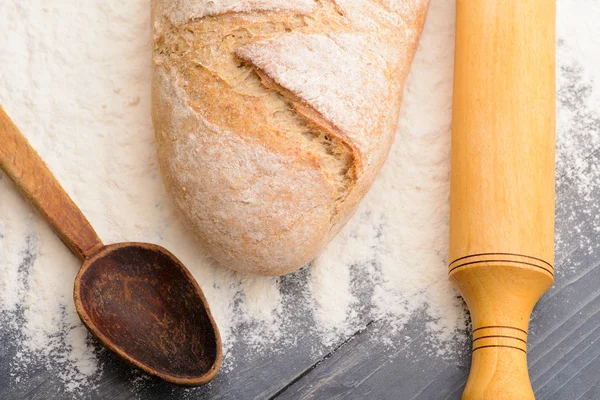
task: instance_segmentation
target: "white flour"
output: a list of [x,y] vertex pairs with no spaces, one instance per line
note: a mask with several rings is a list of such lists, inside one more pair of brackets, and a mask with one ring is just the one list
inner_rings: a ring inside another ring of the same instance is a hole
[[[150,80],[151,54],[149,1],[143,0],[120,2],[47,2],[44,8],[36,3],[11,0],[0,3],[0,101],[106,242],[143,241],[159,243],[174,252],[193,273],[206,294],[225,342],[225,372],[235,374],[235,340],[246,340],[257,349],[275,342],[295,343],[289,334],[294,304],[284,306],[281,279],[244,276],[210,265],[175,213],[158,174],[150,112]],[[316,333],[324,344],[336,344],[371,320],[386,319],[398,330],[415,312],[425,309],[431,321],[428,339],[438,346],[440,355],[448,352],[457,329],[465,328],[466,318],[462,305],[446,278],[449,156],[454,18],[453,0],[432,0],[425,31],[406,88],[399,135],[381,174],[349,224],[313,264],[299,290],[311,304]],[[13,338],[18,351],[11,361],[11,379],[18,385],[32,360],[41,360],[52,373],[64,381],[68,390],[89,389],[103,370],[96,352],[75,312],[72,299],[73,280],[80,265],[37,213],[33,212],[6,177],[0,174],[0,324],[19,334]],[[559,90],[575,72],[587,80],[600,78],[598,68],[584,68],[586,42],[573,46],[581,37],[599,37],[600,29],[588,8],[600,6],[581,0],[585,7],[571,9],[565,0],[559,1],[558,37],[572,43],[558,47],[559,58],[568,57],[569,63],[559,63]],[[577,166],[600,139],[587,135],[559,137],[559,175],[566,164]],[[576,129],[568,110],[559,117],[559,130]],[[589,92],[584,107],[598,106],[599,93]],[[245,339],[234,333],[240,325],[248,331]]]

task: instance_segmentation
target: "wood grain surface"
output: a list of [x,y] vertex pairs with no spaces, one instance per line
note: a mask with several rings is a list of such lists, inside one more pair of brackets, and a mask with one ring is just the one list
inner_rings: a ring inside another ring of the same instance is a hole
[[[143,376],[97,344],[100,361],[104,364],[104,373],[88,398],[113,400],[136,399],[343,399],[359,399],[367,397],[387,399],[459,400],[467,378],[470,361],[470,339],[467,331],[457,335],[455,355],[443,359],[430,353],[424,328],[428,321],[426,313],[414,315],[404,331],[392,334],[384,321],[376,321],[347,339],[328,347],[309,335],[300,335],[298,342],[286,349],[257,351],[242,343],[233,350],[240,357],[235,370],[220,374],[209,386],[195,389],[181,389]],[[578,174],[562,170],[557,179],[556,226],[556,285],[545,294],[534,309],[528,336],[528,358],[532,385],[538,399],[563,400],[594,400],[600,398],[600,306],[600,244],[596,227],[598,221],[588,214],[600,215],[600,171],[594,166],[600,164],[600,149],[593,149]],[[64,384],[41,364],[31,364],[30,378],[16,386],[0,380],[0,399],[67,399],[72,397],[64,391]],[[0,332],[0,376],[9,376],[11,369],[10,361],[18,350],[13,343],[18,330],[3,326]],[[306,269],[286,278],[282,283],[286,298],[302,297],[299,287],[306,283]],[[308,312],[293,321],[298,330],[308,332],[312,322]],[[385,334],[398,344],[393,350],[382,346],[380,339]],[[585,194],[581,193],[581,176],[586,176]],[[23,268],[32,262],[31,258],[24,257]],[[600,121],[595,129],[600,129]]]

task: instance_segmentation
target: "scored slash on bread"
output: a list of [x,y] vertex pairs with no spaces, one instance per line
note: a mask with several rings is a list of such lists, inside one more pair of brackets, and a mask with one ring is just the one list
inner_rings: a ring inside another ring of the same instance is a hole
[[314,34],[288,33],[271,39],[255,41],[236,50],[238,56],[250,62],[268,77],[298,97],[295,103],[307,104],[337,128],[337,133],[332,133],[356,149],[355,154],[358,163],[369,165],[371,157],[378,152],[380,135],[376,128],[381,116],[385,116],[389,109],[384,100],[389,99],[389,84],[385,75],[386,61],[369,46],[369,36],[357,34],[334,34],[328,35]]
[[154,41],[153,118],[156,130],[159,160],[165,183],[177,206],[205,249],[220,264],[240,271],[271,275],[278,275],[294,271],[311,260],[342,227],[370,186],[387,155],[396,130],[403,87],[424,21],[428,0],[256,0],[232,1],[153,0]]

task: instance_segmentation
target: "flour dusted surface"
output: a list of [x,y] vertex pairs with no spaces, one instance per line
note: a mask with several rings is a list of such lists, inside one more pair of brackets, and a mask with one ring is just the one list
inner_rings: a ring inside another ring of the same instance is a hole
[[[156,242],[173,251],[189,268],[204,290],[222,334],[225,350],[224,372],[236,376],[236,364],[244,359],[236,350],[240,345],[260,349],[293,347],[298,335],[309,333],[325,346],[337,343],[372,318],[389,318],[399,329],[414,311],[430,303],[431,314],[440,324],[429,333],[432,341],[441,343],[450,338],[456,327],[465,324],[461,306],[445,279],[445,206],[447,198],[447,158],[451,54],[448,50],[452,11],[433,4],[432,15],[445,22],[424,41],[427,45],[416,63],[423,73],[409,84],[404,107],[415,115],[403,118],[401,134],[382,176],[350,224],[308,270],[299,271],[297,279],[250,277],[214,267],[199,251],[190,233],[184,228],[164,190],[158,172],[150,120],[150,52],[149,11],[145,1],[109,7],[100,2],[71,10],[56,6],[45,11],[16,2],[0,7],[11,28],[4,35],[10,39],[7,53],[1,56],[22,62],[0,62],[0,93],[4,106],[90,220],[105,242],[132,240]],[[4,176],[0,209],[1,249],[0,284],[10,289],[2,297],[3,318],[18,332],[13,382],[27,377],[27,365],[41,362],[65,383],[65,390],[87,390],[97,382],[107,367],[99,361],[101,348],[90,340],[79,322],[72,303],[72,284],[79,264],[37,214],[33,214]],[[61,29],[66,20],[78,26],[77,35],[66,35]],[[344,52],[357,41],[339,38],[336,51]],[[354,290],[357,281],[371,282],[368,296]],[[361,317],[355,308],[361,303],[370,304],[371,314]],[[430,91],[438,89],[442,87],[437,105],[430,104]],[[303,315],[315,321],[307,328],[299,329],[303,322],[294,316]],[[121,22],[109,25],[97,23],[99,15]],[[357,117],[339,115],[339,124],[350,124]],[[374,53],[375,75],[384,63]],[[425,107],[428,125],[423,123],[421,107]],[[258,201],[250,192],[244,201]],[[376,89],[385,93],[374,75]],[[62,73],[71,79],[55,79]],[[352,51],[343,56],[352,61]]]
[[[236,350],[244,343],[256,353],[295,348],[298,337],[308,332],[324,342],[338,344],[373,319],[386,318],[400,330],[415,310],[425,307],[432,322],[425,340],[443,344],[455,341],[454,326],[464,327],[465,315],[447,281],[445,265],[453,21],[452,1],[433,0],[420,47],[406,88],[399,135],[385,167],[354,218],[311,268],[282,279],[243,276],[210,266],[175,213],[158,175],[150,117],[150,56],[149,8],[146,0],[110,3],[93,0],[77,3],[53,2],[44,8],[30,2],[11,0],[0,2],[0,44],[0,98],[5,109],[37,149],[106,242],[133,240],[156,242],[169,248],[190,268],[204,290],[223,335],[226,355],[223,373],[233,380],[244,356]],[[105,352],[90,339],[78,319],[72,303],[72,286],[79,264],[41,218],[26,204],[5,175],[0,174],[0,332],[10,339],[5,350],[10,363],[9,385],[16,387],[26,381],[33,365],[44,369],[63,383],[67,399],[92,390],[116,363],[104,364]],[[598,130],[589,128],[600,103],[598,88],[586,87],[586,82],[600,79],[599,70],[586,60],[597,46],[600,29],[586,7],[574,8],[569,0],[558,1],[559,68],[558,175],[567,174],[583,178],[580,190],[584,199],[592,183],[583,168],[590,149],[600,143]],[[153,384],[141,374],[132,373],[131,387],[138,388]],[[292,316],[303,312],[315,322],[303,326]],[[372,307],[365,319],[358,310],[364,305]],[[359,283],[369,289],[367,297],[358,289]],[[453,348],[442,344],[441,353]],[[120,367],[119,373],[127,374],[127,367]],[[559,245],[569,238],[558,238]]]

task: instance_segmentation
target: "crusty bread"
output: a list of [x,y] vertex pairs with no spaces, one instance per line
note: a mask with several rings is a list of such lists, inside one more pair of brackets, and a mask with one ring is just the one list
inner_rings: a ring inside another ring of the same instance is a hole
[[388,152],[396,130],[403,87],[425,18],[428,0],[152,0],[154,43],[153,114],[161,170],[168,190],[202,245],[218,263],[236,270],[267,275],[279,275],[294,271],[313,259],[346,222],[373,181]]

